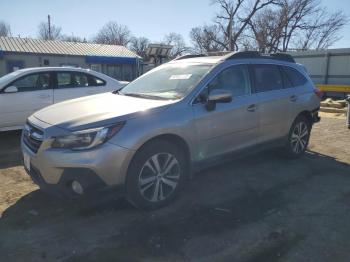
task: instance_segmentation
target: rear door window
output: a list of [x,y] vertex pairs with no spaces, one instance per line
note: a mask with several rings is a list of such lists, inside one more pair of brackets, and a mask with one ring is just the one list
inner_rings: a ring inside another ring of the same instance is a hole
[[105,84],[105,82],[90,75],[84,73],[76,72],[57,72],[57,86],[59,89],[66,88],[77,88],[94,86],[103,85]]
[[281,73],[277,65],[263,64],[259,65],[253,65],[253,73],[256,92],[263,92],[283,89],[283,82]]
[[304,76],[299,72],[295,69],[287,66],[283,66],[283,69],[286,75],[286,76],[291,83],[293,87],[301,86],[307,83],[307,80],[305,76]]
[[72,74],[69,72],[57,72],[57,87],[60,88],[68,88],[73,87],[72,82]]

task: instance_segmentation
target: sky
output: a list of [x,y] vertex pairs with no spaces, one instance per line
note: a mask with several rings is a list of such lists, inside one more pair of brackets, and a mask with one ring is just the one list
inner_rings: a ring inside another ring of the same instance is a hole
[[[103,25],[109,21],[114,21],[126,25],[135,36],[143,36],[148,38],[155,42],[161,41],[165,34],[172,32],[179,33],[183,35],[187,43],[190,44],[189,31],[194,27],[212,23],[217,8],[210,4],[211,0],[100,0],[58,0],[0,0],[0,19],[10,24],[13,36],[30,37],[36,38],[38,25],[42,21],[46,20],[49,13],[53,24],[61,27],[64,34],[69,35],[73,34],[90,40]],[[325,7],[330,11],[343,10],[350,19],[350,0],[320,0]],[[331,47],[333,48],[350,48],[350,21],[340,34],[343,38]]]

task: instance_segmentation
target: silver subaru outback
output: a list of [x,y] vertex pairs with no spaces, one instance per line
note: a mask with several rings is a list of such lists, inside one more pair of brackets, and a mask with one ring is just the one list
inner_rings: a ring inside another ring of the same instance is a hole
[[122,187],[128,200],[138,208],[153,209],[166,205],[175,197],[190,174],[198,170],[243,150],[250,151],[263,145],[279,147],[290,157],[297,157],[303,154],[307,147],[312,125],[319,120],[318,114],[321,92],[315,88],[302,65],[296,64],[291,56],[284,54],[263,55],[256,52],[233,52],[224,56],[184,56],[156,68],[130,83],[121,90],[68,101],[53,105],[38,111],[28,118],[22,134],[22,146],[25,169],[42,190],[56,195],[77,196]]

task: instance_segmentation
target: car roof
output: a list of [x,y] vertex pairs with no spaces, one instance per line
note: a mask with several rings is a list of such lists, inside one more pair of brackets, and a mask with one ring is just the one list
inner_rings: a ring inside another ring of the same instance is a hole
[[88,73],[107,81],[119,83],[123,83],[125,81],[120,81],[109,76],[105,74],[89,69],[80,68],[72,67],[31,67],[33,68],[28,68],[20,69],[6,75],[4,76],[10,75],[11,73],[11,77],[5,79],[2,77],[0,78],[4,81],[0,81],[0,89],[15,79],[26,75],[27,74],[39,72],[52,71],[63,71],[68,72],[66,71]]
[[215,55],[211,55],[201,54],[193,55],[191,54],[178,57],[169,62],[172,63],[188,63],[211,64],[217,64],[222,63],[226,61],[234,61],[248,63],[261,63],[282,64],[295,65],[296,63],[294,59],[290,54],[284,53],[263,53],[256,51],[239,51],[235,52],[219,52],[219,54],[215,53]]
[[69,71],[74,72],[78,72],[89,73],[97,77],[100,77],[104,79],[105,80],[120,82],[120,81],[109,76],[105,74],[89,69],[82,68],[76,67],[71,67],[65,66],[67,67],[36,67],[20,69],[15,72],[18,72],[18,76],[23,75],[29,73],[41,72],[50,71],[65,71],[65,72]]
[[183,59],[179,60],[175,60],[169,62],[171,63],[190,63],[207,64],[216,64],[222,61],[223,57],[221,56],[205,56],[203,57],[196,57]]
[[68,67],[35,67],[20,69],[16,71],[23,72],[29,72],[46,71],[50,70],[55,71],[73,71],[88,72],[92,72],[92,70],[88,69],[81,68],[75,67],[70,67],[66,66]]

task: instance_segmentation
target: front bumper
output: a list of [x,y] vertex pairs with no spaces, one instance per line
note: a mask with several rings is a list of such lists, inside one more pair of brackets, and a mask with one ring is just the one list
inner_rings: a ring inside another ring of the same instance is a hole
[[25,168],[26,172],[30,176],[34,183],[38,185],[43,192],[59,197],[72,197],[78,195],[72,191],[71,185],[72,181],[78,181],[82,186],[84,190],[84,195],[90,195],[98,192],[103,191],[109,188],[92,170],[80,168],[73,168],[65,169],[58,183],[56,184],[50,184],[46,182],[41,173],[36,167],[32,165],[30,169]]
[[71,195],[73,192],[71,186],[72,181],[78,181],[82,186],[84,190],[84,194],[107,189],[113,187],[120,186],[124,184],[128,166],[134,152],[131,150],[108,143],[108,142],[93,149],[82,151],[75,151],[64,149],[54,149],[49,147],[45,141],[42,144],[37,152],[33,152],[24,142],[22,137],[21,145],[23,153],[30,157],[30,168],[26,170],[33,180],[43,191],[56,195]]

